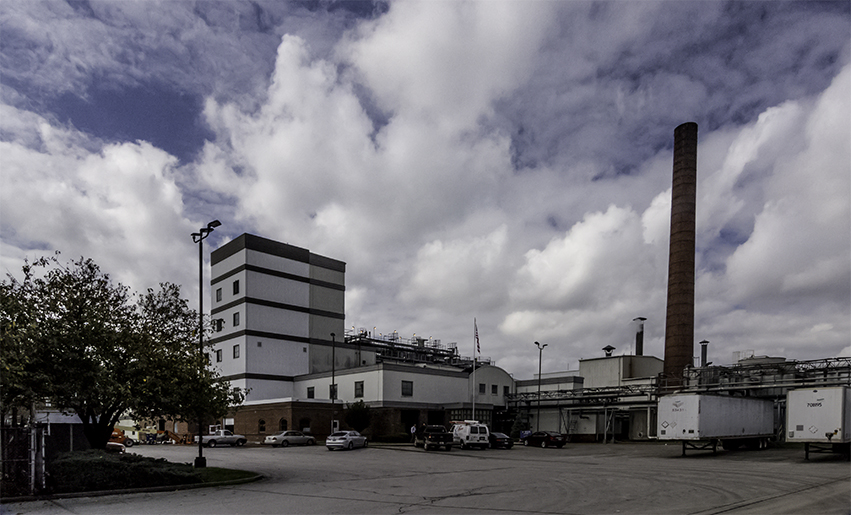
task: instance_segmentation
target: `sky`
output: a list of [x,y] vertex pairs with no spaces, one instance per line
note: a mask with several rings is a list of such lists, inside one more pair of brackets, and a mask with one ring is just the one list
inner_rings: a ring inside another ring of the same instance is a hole
[[540,362],[544,373],[578,369],[578,360],[601,357],[609,344],[617,355],[634,353],[636,317],[645,317],[644,354],[663,358],[674,128],[688,121],[699,125],[697,211],[695,341],[709,340],[708,359],[719,366],[749,354],[808,360],[851,355],[851,3],[847,1],[392,1],[59,1],[6,0],[0,4],[0,268],[17,277],[25,260],[60,251],[62,260],[90,257],[115,280],[141,293],[163,281],[178,283],[194,308],[198,308],[198,248],[189,235],[216,218],[223,223],[204,242],[205,298],[209,298],[209,252],[247,231],[346,262],[346,328],[435,338],[472,356],[476,319],[482,355],[521,380],[538,373],[538,342],[547,343]]

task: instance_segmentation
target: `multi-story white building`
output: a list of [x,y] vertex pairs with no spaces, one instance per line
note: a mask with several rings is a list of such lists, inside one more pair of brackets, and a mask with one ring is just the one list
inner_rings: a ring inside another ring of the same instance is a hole
[[296,247],[245,233],[212,253],[212,317],[218,330],[214,335],[211,362],[232,385],[249,390],[244,405],[225,423],[255,442],[280,429],[308,429],[320,438],[340,426],[345,404],[362,400],[375,411],[372,434],[404,434],[411,425],[472,418],[475,401],[475,416],[488,424],[505,409],[507,395],[514,392],[511,375],[487,362],[478,364],[473,375],[473,360],[461,358],[454,346],[445,347],[435,340],[403,339],[397,335],[376,337],[364,330],[345,332],[345,263]]

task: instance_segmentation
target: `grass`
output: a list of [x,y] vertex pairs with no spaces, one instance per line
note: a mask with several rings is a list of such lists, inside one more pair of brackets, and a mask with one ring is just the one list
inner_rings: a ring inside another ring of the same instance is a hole
[[203,483],[214,483],[241,480],[250,478],[256,476],[256,473],[248,471],[213,467],[206,467],[208,468],[197,469],[196,472],[201,478]]

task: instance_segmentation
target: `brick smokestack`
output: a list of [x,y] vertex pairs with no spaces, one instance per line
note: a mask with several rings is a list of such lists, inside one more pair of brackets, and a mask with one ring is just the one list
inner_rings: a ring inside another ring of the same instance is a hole
[[695,234],[698,125],[692,121],[677,127],[674,132],[674,146],[669,263],[664,363],[664,373],[670,386],[682,385],[684,367],[693,365],[695,265]]

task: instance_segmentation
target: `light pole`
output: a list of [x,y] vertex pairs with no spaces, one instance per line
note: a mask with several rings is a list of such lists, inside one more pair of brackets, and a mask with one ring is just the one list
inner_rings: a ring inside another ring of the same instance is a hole
[[639,329],[636,334],[635,343],[635,356],[643,356],[644,327],[644,323],[647,319],[644,317],[637,317],[632,320],[635,322],[639,322]]
[[335,401],[337,394],[335,382],[335,366],[336,360],[335,356],[336,346],[335,332],[330,333],[332,340],[332,377],[329,394],[332,402],[332,420],[331,433],[335,432],[334,420],[336,420]]
[[330,333],[332,340],[332,378],[330,390],[330,395],[332,402],[332,407],[336,398],[335,375],[335,350],[336,348],[335,333]]
[[535,340],[534,344],[538,347],[539,351],[539,362],[538,385],[538,390],[537,395],[538,403],[537,412],[536,427],[536,431],[540,431],[540,417],[541,395],[541,372],[542,354],[542,350],[549,344],[541,344]]
[[[203,246],[202,241],[217,227],[221,225],[221,221],[215,220],[208,223],[206,227],[200,229],[199,232],[191,234],[194,243],[198,243],[199,255],[199,361],[199,367],[204,367],[203,336],[204,331],[203,316]],[[198,449],[199,453],[194,462],[195,468],[202,468],[206,467],[206,460],[203,455],[203,415],[199,407],[198,416]],[[198,402],[200,403],[201,390],[199,381],[199,397]],[[199,369],[199,374],[201,373],[201,369]]]

